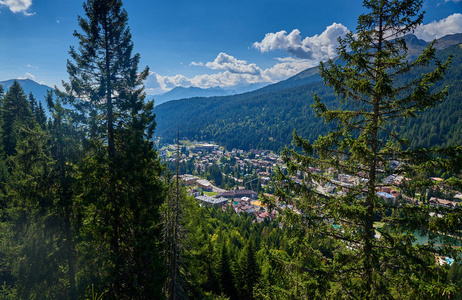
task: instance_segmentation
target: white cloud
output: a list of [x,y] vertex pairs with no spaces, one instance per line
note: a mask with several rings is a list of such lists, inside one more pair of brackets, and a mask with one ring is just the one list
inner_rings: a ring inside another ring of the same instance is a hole
[[198,62],[192,62],[188,65],[191,66],[203,66],[205,65],[201,62],[196,63]]
[[454,2],[459,3],[457,2],[462,2],[462,0],[445,0],[445,2]]
[[243,60],[239,60],[225,53],[220,53],[215,61],[201,65],[218,70],[225,70],[214,74],[205,74],[199,75],[189,78],[182,75],[170,76],[162,76],[152,71],[145,82],[146,92],[149,94],[158,94],[179,86],[184,87],[189,87],[191,86],[203,88],[222,87],[222,88],[231,87],[242,84],[263,83],[273,83],[285,79],[298,73],[310,67],[317,65],[315,61],[290,58],[277,58],[278,62],[273,67],[262,70],[254,64],[249,64]]
[[299,29],[295,29],[288,35],[286,31],[282,31],[275,33],[267,33],[262,41],[253,43],[253,47],[263,52],[278,50],[284,51],[297,58],[317,60],[325,60],[336,56],[336,49],[338,45],[337,39],[340,37],[344,37],[349,31],[344,25],[337,23],[333,23],[332,25],[328,26],[324,32],[319,35],[302,39]]
[[34,13],[27,12],[27,11],[30,7],[32,4],[32,0],[0,0],[0,5],[6,6],[14,13],[18,13],[20,12],[27,16],[30,16],[36,14]]
[[225,53],[221,52],[216,58],[213,62],[208,62],[204,65],[207,67],[214,70],[221,70],[228,71],[232,73],[257,75],[260,73],[261,69],[256,66],[256,64],[249,64],[244,60],[239,60],[232,56]]
[[19,77],[16,79],[25,80],[23,79],[28,79],[35,80],[35,76],[29,73],[25,73],[25,77]]
[[[460,33],[462,32],[462,13],[456,13],[449,16],[439,21],[435,21],[428,24],[419,26],[414,33],[417,37],[426,41],[430,41],[434,39],[437,39],[449,34]],[[460,3],[462,0],[458,0]]]
[[[319,61],[323,61],[337,56],[338,37],[344,37],[349,31],[343,24],[333,23],[323,33],[302,39],[300,31],[296,29],[289,34],[285,31],[274,33],[268,33],[262,41],[253,43],[253,47],[262,52],[281,50],[292,56],[275,58],[276,62],[272,67],[262,69],[255,64],[237,58],[222,52],[211,62],[191,62],[188,66],[199,66],[218,71],[214,74],[205,74],[188,77],[182,75],[168,76],[163,76],[153,72],[148,77],[145,83],[147,94],[156,94],[168,91],[175,87],[188,87],[192,86],[203,88],[220,87],[224,88],[231,87],[241,84],[264,83],[274,83],[292,76],[308,68],[317,66]],[[440,21],[421,26],[414,31],[419,38],[430,40],[452,33],[462,32],[462,14],[456,13]]]
[[262,71],[263,78],[269,78],[268,82],[276,82],[287,78],[293,76],[302,71],[308,68],[313,67],[318,65],[318,61],[309,60],[303,59],[294,59],[292,60],[284,60],[280,63],[274,65],[273,67],[265,69],[266,70]]

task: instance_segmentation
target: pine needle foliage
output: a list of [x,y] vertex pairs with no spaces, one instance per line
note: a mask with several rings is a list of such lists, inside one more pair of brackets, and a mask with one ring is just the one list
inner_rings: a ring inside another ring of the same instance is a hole
[[171,181],[169,172],[167,172],[166,177],[168,187],[166,190],[167,194],[162,213],[163,237],[165,264],[167,272],[167,279],[164,288],[164,292],[167,299],[175,300],[178,299],[189,299],[188,295],[187,282],[186,278],[187,272],[183,255],[185,250],[184,243],[186,239],[186,232],[184,224],[185,206],[185,197],[184,190],[180,188],[179,170],[180,158],[179,139],[177,139],[176,160],[176,174]]
[[[418,204],[413,192],[436,188],[437,183],[428,178],[446,171],[453,176],[439,185],[460,187],[461,147],[422,149],[409,149],[407,141],[399,137],[394,129],[406,118],[411,118],[443,101],[447,94],[447,88],[440,90],[432,89],[433,84],[441,79],[450,66],[451,57],[444,61],[434,61],[435,51],[433,42],[413,61],[407,60],[407,47],[402,37],[422,24],[423,14],[419,12],[423,1],[407,0],[401,1],[372,0],[363,2],[368,12],[359,17],[356,33],[351,32],[339,41],[338,53],[340,60],[320,64],[320,74],[326,84],[334,89],[340,102],[350,108],[329,109],[316,94],[314,108],[318,116],[335,125],[335,130],[311,143],[294,133],[294,144],[302,150],[284,150],[283,156],[288,168],[288,175],[280,174],[278,195],[283,202],[294,204],[298,213],[286,210],[285,224],[303,230],[310,236],[331,241],[334,251],[326,253],[306,251],[303,260],[321,260],[326,263],[302,266],[303,274],[319,281],[317,286],[324,287],[327,281],[330,286],[327,295],[334,298],[370,299],[393,299],[439,298],[454,291],[454,285],[444,283],[444,269],[438,265],[435,256],[442,255],[455,256],[457,251],[448,240],[449,235],[460,241],[460,210]],[[385,201],[378,193],[384,185],[382,179],[386,173],[403,176],[402,186],[395,186],[405,197],[398,201]],[[402,80],[403,75],[421,66],[433,66],[433,70],[416,78]],[[417,243],[415,234],[428,236],[428,243]],[[304,178],[301,185],[292,179],[301,174]],[[325,291],[319,291],[316,297],[327,297]],[[383,225],[381,232],[377,228],[377,220]],[[342,178],[351,178],[347,184]]]
[[163,284],[163,274],[161,270],[160,245],[159,208],[163,201],[163,184],[160,179],[162,169],[151,139],[155,125],[152,101],[146,103],[143,83],[149,72],[148,68],[138,72],[139,54],[134,54],[127,12],[123,9],[121,0],[89,0],[84,3],[85,16],[77,18],[81,31],[74,31],[79,44],[77,48],[71,47],[67,67],[70,83],[63,83],[73,105],[80,114],[76,119],[86,136],[85,157],[79,167],[82,205],[85,209],[82,234],[88,242],[83,250],[93,262],[86,272],[100,275],[85,284],[97,284],[98,290],[109,290],[107,297],[122,299],[143,299],[160,296]]

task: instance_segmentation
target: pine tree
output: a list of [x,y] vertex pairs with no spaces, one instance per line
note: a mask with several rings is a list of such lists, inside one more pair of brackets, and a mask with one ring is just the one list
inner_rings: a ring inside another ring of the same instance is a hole
[[250,239],[249,239],[246,245],[241,252],[238,265],[238,273],[236,277],[239,295],[239,299],[254,299],[253,293],[254,288],[258,282],[260,275],[259,267],[255,256],[255,252]]
[[[325,265],[306,266],[306,273],[319,280],[319,285],[323,286],[326,280],[331,284],[331,296],[360,299],[397,298],[438,298],[454,288],[450,285],[444,286],[440,280],[444,270],[436,265],[434,253],[448,254],[453,250],[446,242],[440,242],[437,237],[440,232],[453,232],[460,223],[459,211],[425,206],[416,206],[413,201],[391,203],[383,200],[377,193],[383,185],[379,177],[383,170],[389,170],[391,161],[397,161],[402,165],[394,172],[405,177],[403,183],[408,190],[422,189],[424,185],[430,183],[428,177],[444,169],[456,176],[461,173],[460,146],[443,149],[411,149],[407,147],[407,142],[399,137],[392,128],[404,118],[415,117],[418,113],[437,105],[447,94],[447,88],[437,92],[431,88],[434,83],[440,80],[449,66],[450,59],[444,62],[434,61],[435,51],[432,42],[415,61],[408,60],[406,45],[402,37],[422,23],[423,14],[419,12],[423,1],[407,0],[402,1],[366,0],[363,5],[369,11],[358,18],[357,33],[350,32],[344,39],[340,39],[339,55],[341,63],[329,62],[320,64],[320,74],[326,84],[334,89],[343,107],[335,110],[329,109],[316,95],[314,107],[318,115],[337,126],[335,130],[311,143],[294,133],[294,144],[303,150],[303,154],[293,150],[285,150],[283,155],[289,171],[289,175],[280,174],[279,196],[287,202],[296,206],[300,214],[287,213],[286,223],[304,229],[313,237],[331,238],[337,250],[332,253],[317,253],[307,248],[306,254],[325,260]],[[404,75],[415,68],[433,66],[433,70],[417,78],[406,79]],[[331,169],[354,179],[354,184],[346,184],[330,176]],[[416,244],[414,234],[418,231],[430,237],[430,243],[426,245]],[[446,185],[461,185],[457,176],[445,181]],[[375,227],[374,221],[380,221],[386,224],[380,233]],[[299,185],[293,179],[298,174],[304,174],[303,184]],[[328,186],[335,187],[335,191],[327,192]],[[392,209],[400,213],[389,216]],[[313,168],[320,168],[323,172],[315,172]],[[435,247],[436,243],[443,243],[443,247]]]
[[16,147],[19,137],[19,131],[21,127],[25,127],[32,128],[34,125],[34,121],[29,102],[28,102],[23,90],[17,81],[14,82],[4,97],[2,108],[2,116],[3,120],[2,129],[2,143],[6,157],[16,154]]
[[78,231],[79,223],[77,216],[80,209],[76,194],[77,178],[76,166],[81,158],[83,139],[82,133],[78,131],[73,120],[73,112],[63,107],[63,102],[66,101],[66,95],[55,91],[56,97],[53,101],[53,91],[48,91],[47,98],[47,103],[51,116],[48,126],[50,152],[50,156],[53,160],[49,174],[50,178],[50,188],[55,199],[56,218],[60,220],[60,233],[59,238],[61,242],[62,255],[67,272],[68,288],[67,299],[77,299],[76,268],[76,240],[75,236]]
[[160,218],[159,207],[163,200],[162,183],[159,178],[161,167],[152,143],[150,141],[155,125],[152,102],[146,103],[142,83],[148,74],[148,67],[138,74],[139,54],[132,54],[133,48],[130,31],[127,24],[128,18],[120,0],[89,0],[84,3],[85,17],[79,17],[79,24],[82,31],[73,33],[80,43],[78,49],[71,47],[70,53],[71,59],[67,65],[70,81],[65,87],[67,93],[73,96],[74,105],[81,113],[78,120],[86,131],[88,141],[87,156],[80,168],[82,175],[82,198],[86,204],[89,221],[85,236],[95,243],[95,268],[106,275],[100,279],[102,285],[118,298],[151,297],[160,293],[163,285],[162,273],[159,266],[161,259],[157,253],[159,245],[159,229],[156,224]]
[[32,93],[29,93],[29,99],[30,109],[35,119],[43,130],[45,130],[46,120],[45,110],[44,109],[41,102],[38,102],[38,105],[37,101]]
[[35,113],[35,117],[38,123],[43,130],[45,130],[46,127],[47,117],[45,113],[45,110],[41,102],[39,102]]
[[234,278],[232,270],[231,261],[229,255],[227,246],[225,242],[223,242],[219,261],[220,283],[222,293],[231,299],[237,299],[237,291],[234,282]]
[[[175,300],[178,299],[188,299],[188,293],[186,287],[186,272],[182,253],[184,249],[183,243],[186,237],[186,233],[184,225],[184,201],[185,195],[181,193],[179,181],[180,156],[179,141],[179,134],[178,132],[176,158],[176,173],[173,181],[168,183],[166,202],[163,209],[163,240],[165,247],[165,262],[168,274],[164,289],[167,299]],[[168,171],[166,176],[168,181],[170,177]]]
[[[3,117],[4,95],[5,97],[3,85],[0,84],[0,165],[3,165],[3,159],[5,156],[3,152],[4,151],[3,138],[3,131],[4,125],[3,127],[4,122]],[[1,181],[1,176],[0,179]]]
[[[4,282],[5,288],[11,284],[11,270],[7,267],[5,251],[4,249],[0,249],[0,281]],[[4,194],[5,190],[5,185],[7,181],[8,175],[8,169],[5,163],[3,151],[4,147],[1,139],[0,141],[0,195]],[[3,111],[4,91],[3,87],[0,83],[0,137],[3,137]],[[6,202],[4,197],[0,197],[0,225],[5,221],[4,209],[6,208]],[[4,240],[4,234],[0,233],[0,240]]]
[[37,102],[35,98],[32,93],[29,93],[29,103],[32,114],[34,115],[36,114],[37,106]]
[[5,188],[4,198],[7,204],[4,210],[5,218],[3,225],[4,233],[3,240],[7,255],[8,264],[15,278],[15,285],[17,299],[50,298],[61,298],[66,296],[65,282],[60,279],[63,275],[59,246],[60,239],[58,238],[60,230],[59,218],[55,210],[53,193],[50,188],[49,176],[52,162],[48,154],[47,136],[36,126],[31,129],[25,127],[21,128],[14,156],[10,156],[8,160],[11,174]]
[[[8,265],[15,277],[15,289],[17,298],[21,299],[40,298],[59,298],[76,299],[75,266],[73,255],[70,250],[74,247],[70,223],[70,211],[75,207],[72,201],[72,179],[69,175],[75,161],[75,157],[70,158],[69,149],[79,149],[76,139],[69,139],[69,133],[62,124],[62,112],[56,113],[57,108],[61,106],[57,105],[52,111],[54,120],[47,132],[43,131],[32,116],[31,126],[23,125],[18,127],[17,143],[14,155],[8,157],[8,162],[10,173],[4,185],[1,197],[3,201],[2,225],[3,233],[2,240],[7,256]],[[67,134],[67,139],[62,138]]]

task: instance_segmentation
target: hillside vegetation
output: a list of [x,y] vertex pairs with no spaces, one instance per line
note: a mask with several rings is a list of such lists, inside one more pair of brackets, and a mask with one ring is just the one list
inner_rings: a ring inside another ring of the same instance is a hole
[[[314,102],[313,95],[318,94],[328,106],[335,107],[336,97],[332,89],[324,85],[321,81],[287,88],[291,83],[277,87],[270,86],[254,92],[234,96],[186,99],[167,102],[155,108],[156,118],[158,125],[155,133],[167,141],[172,140],[176,135],[176,131],[179,125],[182,137],[190,139],[205,140],[213,140],[230,148],[238,148],[246,150],[253,148],[268,149],[277,151],[291,144],[293,130],[297,130],[299,134],[312,141],[321,134],[325,134],[332,129],[332,125],[325,125],[323,120],[315,117],[314,112],[311,106]],[[403,137],[409,139],[411,146],[421,146],[448,145],[459,141],[462,136],[462,109],[460,102],[462,91],[462,45],[456,45],[437,52],[437,58],[444,58],[453,55],[452,66],[444,80],[435,85],[436,90],[442,86],[449,86],[449,96],[442,104],[421,114],[417,119],[405,120],[396,125]],[[406,75],[403,80],[425,72],[423,68]],[[315,75],[307,78],[311,80],[319,77]]]

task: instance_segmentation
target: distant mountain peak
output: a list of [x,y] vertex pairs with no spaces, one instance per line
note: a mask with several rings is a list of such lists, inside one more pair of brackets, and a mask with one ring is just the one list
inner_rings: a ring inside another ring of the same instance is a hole
[[411,45],[420,46],[424,46],[424,47],[428,45],[428,43],[427,42],[423,40],[418,38],[418,37],[413,34],[409,34],[405,36],[404,35],[404,39],[406,43],[409,47]]
[[262,83],[260,84],[252,84],[240,86],[236,86],[231,88],[223,88],[219,87],[203,88],[191,86],[189,87],[176,87],[169,91],[163,94],[154,96],[148,96],[149,99],[154,99],[155,104],[156,106],[168,101],[174,100],[194,98],[201,97],[215,97],[226,96],[243,93],[255,90],[264,86],[268,83]]

